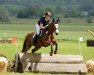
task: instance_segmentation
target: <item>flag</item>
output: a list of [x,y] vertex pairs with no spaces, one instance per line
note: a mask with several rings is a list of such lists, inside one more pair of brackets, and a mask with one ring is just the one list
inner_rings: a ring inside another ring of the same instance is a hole
[[17,41],[18,40],[14,37],[12,38],[11,39],[12,43],[16,43]]
[[83,37],[79,37],[79,42],[83,42]]

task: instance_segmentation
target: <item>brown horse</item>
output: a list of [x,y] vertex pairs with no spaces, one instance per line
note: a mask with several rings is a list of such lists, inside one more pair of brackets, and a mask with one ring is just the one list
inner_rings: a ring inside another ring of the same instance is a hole
[[[57,54],[58,46],[57,40],[54,38],[56,34],[57,36],[59,32],[58,29],[58,27],[59,23],[58,25],[59,19],[56,21],[53,19],[51,23],[43,30],[42,29],[42,34],[41,35],[37,40],[36,42],[32,43],[33,41],[33,37],[35,33],[36,32],[34,32],[27,34],[27,35],[24,42],[22,52],[26,53],[30,48],[32,46],[36,47],[33,49],[32,48],[32,53],[34,53],[43,46],[44,47],[49,47],[47,46],[51,45],[51,50],[50,54],[52,57],[53,53],[56,54]],[[54,44],[56,46],[54,51]]]

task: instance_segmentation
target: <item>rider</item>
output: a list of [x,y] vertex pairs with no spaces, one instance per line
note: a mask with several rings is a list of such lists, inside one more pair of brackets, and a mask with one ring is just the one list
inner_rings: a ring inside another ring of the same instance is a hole
[[34,38],[34,42],[36,42],[41,33],[40,29],[41,30],[45,29],[45,26],[46,28],[51,21],[51,17],[50,19],[51,16],[51,13],[50,12],[46,12],[43,17],[39,18],[41,19],[36,23],[36,33]]

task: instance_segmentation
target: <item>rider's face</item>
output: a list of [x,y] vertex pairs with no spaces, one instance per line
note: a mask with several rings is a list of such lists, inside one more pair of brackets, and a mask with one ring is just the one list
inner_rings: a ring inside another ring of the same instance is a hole
[[51,17],[47,15],[45,16],[47,20],[51,19],[49,18]]

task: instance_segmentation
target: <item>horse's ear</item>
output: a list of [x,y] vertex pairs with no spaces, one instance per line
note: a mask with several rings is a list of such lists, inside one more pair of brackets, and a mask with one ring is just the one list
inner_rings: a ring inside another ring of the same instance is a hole
[[55,21],[54,17],[52,21],[54,22]]
[[58,17],[57,22],[59,22],[60,21]]

